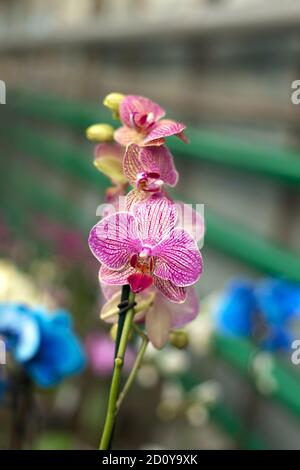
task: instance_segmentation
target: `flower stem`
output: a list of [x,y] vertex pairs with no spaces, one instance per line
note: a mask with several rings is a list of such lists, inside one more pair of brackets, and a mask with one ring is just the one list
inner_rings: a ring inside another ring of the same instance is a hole
[[[106,419],[102,436],[99,448],[101,450],[107,450],[110,444],[115,421],[116,411],[116,404],[118,396],[122,370],[128,339],[132,324],[134,313],[134,308],[132,307],[124,314],[120,315],[116,343],[116,352],[112,379],[109,396]],[[130,291],[129,286],[123,286],[121,303],[127,301],[131,305],[134,301],[134,294]]]
[[22,449],[29,434],[28,418],[33,412],[34,399],[33,392],[33,385],[32,381],[26,373],[22,370],[20,370],[14,380],[13,388],[12,407],[12,412],[13,416],[9,446],[11,450],[18,450]]
[[116,404],[116,412],[118,412],[122,403],[126,396],[131,386],[135,380],[138,371],[140,367],[149,342],[149,341],[146,335],[143,335],[142,343],[137,356],[135,362],[126,382],[122,391],[120,394]]

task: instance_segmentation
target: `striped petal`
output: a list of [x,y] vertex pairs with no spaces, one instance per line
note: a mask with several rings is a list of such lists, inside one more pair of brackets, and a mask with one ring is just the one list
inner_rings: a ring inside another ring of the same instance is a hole
[[175,206],[169,199],[162,197],[152,196],[144,202],[137,204],[133,207],[133,212],[136,219],[138,234],[144,245],[148,244],[151,246],[158,244],[162,240],[169,235],[175,225],[177,217],[177,212]]
[[135,204],[140,203],[144,201],[150,197],[150,193],[149,193],[135,189],[133,189],[127,194],[125,203],[125,207],[127,211],[131,211]]
[[137,115],[141,116],[150,115],[152,121],[156,122],[158,119],[162,118],[165,114],[165,110],[157,104],[146,97],[134,95],[127,95],[121,103],[120,108],[120,117],[123,124],[129,127],[133,126],[132,125],[132,115]]
[[128,262],[131,255],[139,252],[141,245],[136,231],[135,222],[133,215],[127,212],[120,212],[104,218],[97,224],[93,228],[90,233],[89,240],[89,245],[92,252],[99,261],[109,267],[115,269],[119,269],[125,265]]
[[169,237],[165,239],[152,250],[152,255],[156,257],[154,272],[156,276],[166,280],[169,280],[178,286],[184,287],[194,284],[200,277],[202,270],[202,258],[195,241],[184,229],[177,228],[170,233]]
[[184,124],[171,120],[167,119],[163,119],[158,122],[155,126],[147,135],[144,139],[143,142],[144,145],[150,144],[153,141],[173,135],[178,135],[182,139],[182,133],[186,127]]
[[136,144],[130,144],[127,148],[124,156],[123,165],[123,170],[125,175],[131,184],[132,185],[136,185],[137,175],[140,173],[149,169],[143,167],[142,162],[140,156],[141,151],[140,147]]
[[159,175],[159,179],[171,186],[175,186],[178,180],[178,174],[175,167],[172,155],[164,145],[157,147],[153,146],[145,147],[143,148],[135,144],[130,144],[127,148],[124,156],[123,167],[125,175],[132,185],[136,184],[138,175],[142,173],[155,173]]
[[159,173],[161,179],[165,183],[171,186],[176,186],[178,179],[178,172],[177,172],[174,164],[173,157],[169,150],[164,146],[162,145],[158,147],[146,147],[141,149],[140,154],[140,158],[142,167],[146,169],[146,171]]
[[180,304],[184,302],[186,298],[186,289],[183,287],[179,287],[175,285],[170,281],[161,279],[155,276],[153,276],[154,285],[166,298],[172,302],[176,303],[180,303]]
[[105,284],[121,286],[125,284],[128,284],[128,277],[136,271],[135,268],[132,267],[128,264],[124,265],[120,270],[116,270],[109,268],[104,265],[101,266],[99,273],[99,279],[100,283],[104,283]]

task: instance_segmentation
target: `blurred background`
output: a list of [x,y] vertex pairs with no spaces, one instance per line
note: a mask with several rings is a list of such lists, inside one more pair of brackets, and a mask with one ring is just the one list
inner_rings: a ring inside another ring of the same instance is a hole
[[[0,79],[6,83],[6,105],[0,105],[0,186],[1,208],[0,216],[1,300],[27,301],[24,279],[38,291],[49,308],[60,306],[72,312],[76,330],[85,345],[95,338],[100,364],[90,361],[84,373],[63,383],[56,389],[37,391],[36,418],[25,446],[35,448],[95,448],[102,426],[109,382],[106,359],[110,365],[112,345],[107,328],[98,319],[101,298],[97,278],[98,266],[87,247],[88,231],[96,220],[96,207],[103,202],[105,189],[110,183],[93,168],[93,147],[85,138],[84,129],[92,123],[112,120],[102,105],[103,96],[112,91],[147,96],[167,109],[168,115],[188,124],[191,144],[187,147],[171,138],[170,143],[181,178],[175,193],[184,200],[205,205],[207,231],[203,251],[204,273],[199,284],[201,312],[190,332],[190,343],[186,351],[168,347],[159,352],[150,351],[120,417],[115,438],[115,448],[223,449],[250,448],[300,448],[300,367],[291,362],[292,346],[271,352],[249,335],[227,335],[219,330],[215,315],[232,281],[250,283],[254,290],[268,277],[287,279],[297,291],[300,280],[300,154],[299,125],[300,107],[291,103],[292,82],[300,78],[300,6],[298,1],[261,0],[89,0],[0,0]],[[0,446],[6,448],[11,412],[3,406]],[[300,304],[295,300],[290,310],[300,313]],[[293,334],[297,339],[297,328],[292,326]]]

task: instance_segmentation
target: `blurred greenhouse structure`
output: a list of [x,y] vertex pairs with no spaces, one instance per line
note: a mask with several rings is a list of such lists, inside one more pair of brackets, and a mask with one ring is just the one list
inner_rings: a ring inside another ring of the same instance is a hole
[[[300,172],[299,107],[291,102],[292,82],[300,78],[300,3],[296,0],[187,0],[180,2],[173,0],[26,0],[0,0],[0,79],[6,83],[6,105],[0,105],[1,164],[0,181],[0,280],[2,263],[11,263],[34,283],[47,300],[53,298],[74,314],[75,328],[83,339],[93,330],[106,331],[98,319],[99,295],[96,265],[87,245],[88,231],[96,221],[96,209],[103,199],[108,180],[92,168],[92,146],[85,139],[85,129],[91,124],[104,121],[116,125],[102,106],[103,97],[111,91],[148,96],[188,125],[189,147],[171,138],[169,144],[182,177],[175,194],[187,202],[205,205],[206,236],[203,249],[204,273],[199,284],[201,311],[186,351],[168,347],[160,352],[150,351],[136,385],[129,396],[116,435],[116,448],[201,448],[300,449],[300,367],[291,362],[292,351],[266,353],[251,341],[226,335],[214,330],[211,306],[233,279],[257,282],[266,277],[283,278],[297,286],[300,282]],[[106,401],[108,377],[96,375],[88,368],[83,374],[63,384],[56,393],[42,391],[37,404],[42,413],[30,436],[27,448],[92,448],[96,446]],[[7,448],[5,427],[9,422],[9,413],[0,409],[4,424],[0,430],[0,448]],[[0,301],[6,301],[4,289],[0,284]],[[134,430],[130,425],[133,412],[137,416]]]

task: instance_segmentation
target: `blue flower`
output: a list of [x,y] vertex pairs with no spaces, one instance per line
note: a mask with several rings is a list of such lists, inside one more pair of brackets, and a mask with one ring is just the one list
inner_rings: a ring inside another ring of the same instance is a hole
[[262,348],[266,350],[272,351],[281,350],[287,351],[291,349],[291,345],[294,339],[292,334],[286,326],[281,327],[277,327],[271,326],[269,330],[264,339],[262,339],[261,344]]
[[254,322],[255,310],[255,299],[253,290],[253,286],[251,283],[244,281],[233,281],[226,290],[218,306],[216,318],[218,329],[226,333],[232,334],[237,336],[246,337],[250,336],[252,332]]
[[289,350],[293,340],[292,321],[296,319],[300,320],[300,286],[287,281],[275,279],[268,279],[262,281],[255,285],[246,281],[238,281],[232,282],[226,290],[218,306],[216,314],[217,320],[217,328],[225,334],[230,334],[241,337],[248,337],[258,342],[263,349],[274,350],[282,349]]
[[83,349],[79,341],[73,331],[70,316],[67,312],[60,310],[50,314],[43,308],[30,308],[26,306],[18,304],[6,304],[0,304],[0,333],[3,337],[7,347],[16,361],[22,365],[25,370],[38,385],[42,387],[49,387],[57,384],[66,377],[81,371],[85,364],[85,359]]
[[7,350],[11,351],[16,361],[22,363],[27,361],[32,358],[37,351],[40,343],[40,334],[37,322],[32,314],[32,311],[25,306],[7,303],[0,304],[0,334],[5,340]]
[[272,279],[268,279],[259,283],[255,291],[258,307],[263,314],[267,322],[275,326],[280,326],[298,316],[300,317],[300,289],[298,285],[284,280]]

